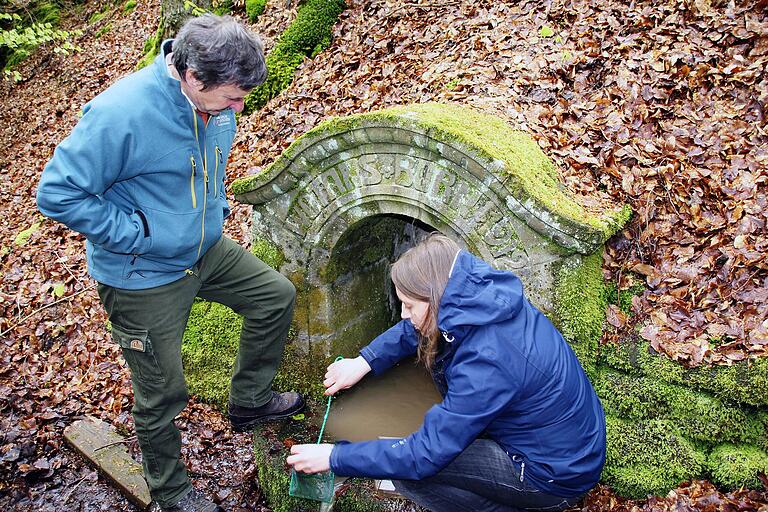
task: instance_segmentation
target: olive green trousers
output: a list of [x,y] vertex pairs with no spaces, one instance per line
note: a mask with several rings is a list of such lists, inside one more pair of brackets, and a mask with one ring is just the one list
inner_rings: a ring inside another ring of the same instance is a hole
[[152,496],[162,507],[171,507],[192,489],[184,464],[180,459],[181,437],[173,419],[186,407],[188,397],[181,357],[181,342],[194,299],[198,297],[226,305],[244,317],[237,357],[231,381],[230,402],[245,407],[256,407],[265,404],[271,397],[272,382],[282,355],[295,301],[295,288],[290,281],[230,239],[222,237],[183,278],[171,283],[150,289],[136,290],[119,289],[100,284],[98,288],[100,298],[109,316],[114,340],[120,345],[124,357],[130,369],[134,396],[133,418],[143,460],[144,473]]

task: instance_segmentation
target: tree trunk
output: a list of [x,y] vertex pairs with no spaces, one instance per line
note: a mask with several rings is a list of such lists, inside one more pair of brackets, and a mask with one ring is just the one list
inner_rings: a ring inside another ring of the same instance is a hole
[[197,14],[197,9],[210,10],[211,6],[211,0],[198,0],[194,3],[187,0],[161,0],[161,14],[160,25],[162,33],[161,41],[169,38],[173,38],[187,19]]

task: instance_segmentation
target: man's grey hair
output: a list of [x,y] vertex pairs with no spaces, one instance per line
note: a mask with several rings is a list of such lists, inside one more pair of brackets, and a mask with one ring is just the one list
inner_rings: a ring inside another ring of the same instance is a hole
[[187,69],[191,70],[197,79],[201,81],[205,90],[223,85],[234,85],[244,90],[250,90],[265,81],[267,73],[262,43],[257,36],[230,16],[220,16],[212,14],[205,14],[199,17],[192,18],[183,25],[173,43],[173,63],[183,80]]

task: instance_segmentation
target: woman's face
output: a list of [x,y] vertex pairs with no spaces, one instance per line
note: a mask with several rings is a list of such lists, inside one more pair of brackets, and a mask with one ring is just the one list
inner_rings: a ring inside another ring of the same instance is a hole
[[410,319],[412,324],[418,331],[423,326],[427,317],[429,307],[429,303],[425,301],[413,299],[404,294],[395,286],[396,293],[402,304],[401,317],[403,319]]

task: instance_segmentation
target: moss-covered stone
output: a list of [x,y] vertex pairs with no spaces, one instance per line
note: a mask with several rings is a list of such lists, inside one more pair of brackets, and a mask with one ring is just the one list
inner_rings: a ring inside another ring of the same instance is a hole
[[617,345],[605,345],[600,347],[599,361],[612,367],[626,372],[646,376],[652,379],[691,387],[709,392],[722,399],[760,407],[768,406],[768,358],[762,358],[740,362],[730,366],[720,366],[687,368],[663,355],[654,353],[648,342],[637,337],[632,337]]
[[292,81],[295,72],[305,57],[312,57],[329,45],[333,27],[345,6],[343,0],[307,0],[299,5],[296,18],[282,34],[266,59],[268,74],[267,80],[248,95],[245,100],[245,114],[250,113],[260,108],[289,85]]
[[480,113],[467,107],[453,104],[427,103],[394,107],[374,112],[328,119],[296,140],[276,161],[261,174],[237,180],[231,188],[236,195],[243,195],[257,188],[260,184],[273,178],[289,165],[313,141],[323,139],[364,127],[387,126],[426,134],[435,140],[457,145],[495,165],[494,171],[503,181],[510,194],[528,211],[534,211],[540,220],[564,227],[562,232],[578,232],[578,237],[591,247],[588,252],[593,252],[631,217],[631,209],[627,205],[600,215],[591,214],[578,204],[561,183],[555,166],[527,133],[514,130],[500,118]]
[[229,386],[238,348],[242,317],[227,307],[220,304],[201,300],[194,303],[183,339],[182,356],[187,384],[191,393],[210,403],[214,404],[225,411],[229,393]]
[[656,419],[669,420],[686,438],[697,442],[711,445],[726,441],[737,443],[755,443],[759,440],[768,438],[768,425],[764,425],[756,412],[726,403],[706,393],[689,388],[635,375],[626,374],[602,367],[593,383],[607,414],[633,421]]
[[250,22],[256,22],[259,16],[265,12],[266,6],[266,0],[246,0],[245,4],[246,10],[246,14]]
[[595,359],[605,317],[606,295],[602,272],[602,253],[597,253],[586,257],[574,256],[564,261],[556,272],[555,293],[555,315],[554,322],[573,348],[588,375],[592,376],[595,372]]
[[607,450],[606,465],[603,471],[602,480],[613,487],[620,496],[635,498],[645,498],[648,494],[663,495],[678,485],[681,481],[702,476],[704,471],[706,454],[682,436],[677,429],[674,423],[664,420],[651,420],[639,422],[629,422],[608,415],[607,419]]
[[285,260],[285,256],[281,248],[280,248],[266,238],[260,237],[255,237],[252,243],[251,250],[252,254],[268,265],[278,271]]
[[759,473],[768,474],[768,453],[753,445],[738,446],[731,444],[722,444],[713,449],[707,460],[707,467],[712,480],[715,484],[723,488],[731,490],[743,487],[755,489],[761,488],[762,483],[758,477]]

